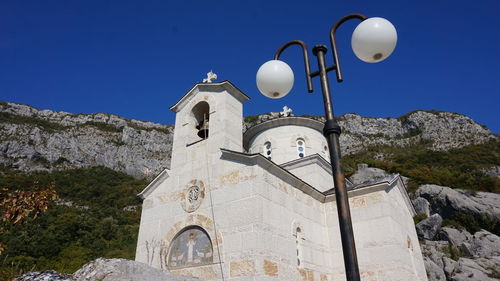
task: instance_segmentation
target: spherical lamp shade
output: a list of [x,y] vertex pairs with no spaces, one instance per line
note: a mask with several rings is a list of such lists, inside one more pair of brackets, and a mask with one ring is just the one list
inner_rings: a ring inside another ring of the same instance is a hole
[[262,65],[259,69],[256,76],[256,80],[257,86],[260,92],[267,97],[276,99],[283,97],[288,94],[293,86],[294,80],[294,75],[292,69],[285,62],[278,60],[270,60]]
[[397,33],[395,27],[387,20],[383,18],[375,17],[364,20],[360,23],[353,32],[351,44],[354,52],[359,59],[366,62],[373,63],[379,62],[387,58],[393,51],[396,45],[397,39]]

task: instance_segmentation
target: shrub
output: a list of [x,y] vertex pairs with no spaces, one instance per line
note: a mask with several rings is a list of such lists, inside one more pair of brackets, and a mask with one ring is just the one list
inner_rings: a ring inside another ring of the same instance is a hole
[[418,214],[413,217],[414,223],[415,224],[417,224],[428,217],[427,214],[423,213],[419,214]]

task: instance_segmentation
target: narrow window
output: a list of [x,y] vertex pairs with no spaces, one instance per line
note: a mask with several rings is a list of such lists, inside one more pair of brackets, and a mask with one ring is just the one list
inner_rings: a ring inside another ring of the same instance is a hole
[[271,142],[270,141],[266,141],[268,142],[265,142],[263,148],[264,156],[268,158],[270,160],[271,160],[272,148]]
[[303,158],[306,154],[305,147],[305,141],[301,138],[300,138],[296,140],[296,144],[298,156],[299,158]]
[[296,246],[297,266],[300,268],[304,267],[303,266],[303,240],[304,240],[302,231],[300,227],[297,227],[295,230]]

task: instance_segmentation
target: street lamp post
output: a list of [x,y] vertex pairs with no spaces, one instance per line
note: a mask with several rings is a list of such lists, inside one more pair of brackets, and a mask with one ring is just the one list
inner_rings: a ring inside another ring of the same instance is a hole
[[313,54],[317,57],[318,65],[318,71],[311,73],[307,46],[303,41],[295,40],[286,43],[278,49],[273,60],[267,62],[262,65],[257,73],[257,86],[264,95],[271,98],[280,98],[288,94],[293,85],[294,77],[292,70],[286,63],[278,60],[281,53],[291,45],[301,45],[303,54],[308,92],[313,93],[312,78],[316,76],[320,77],[326,121],[323,132],[328,143],[330,155],[338,214],[346,276],[348,281],[359,281],[360,277],[357,258],[347,192],[345,184],[345,178],[341,166],[341,160],[339,140],[341,129],[334,117],[329,84],[327,72],[335,70],[338,83],[343,81],[336,43],[335,34],[339,26],[350,19],[358,19],[362,21],[353,32],[352,41],[352,48],[357,57],[366,62],[378,62],[383,60],[391,54],[395,47],[397,39],[397,34],[393,25],[388,21],[382,18],[368,18],[360,14],[351,14],[342,18],[334,24],[330,31],[330,40],[333,53],[334,65],[326,67],[325,56],[327,49],[325,45],[316,45],[313,49]]

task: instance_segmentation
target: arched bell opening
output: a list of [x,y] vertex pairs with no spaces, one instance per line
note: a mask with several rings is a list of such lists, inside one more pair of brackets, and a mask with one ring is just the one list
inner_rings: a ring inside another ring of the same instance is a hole
[[207,139],[209,135],[209,115],[210,107],[208,103],[204,101],[202,101],[195,105],[192,110],[192,113],[195,120],[195,127],[197,131],[197,136],[202,139]]

